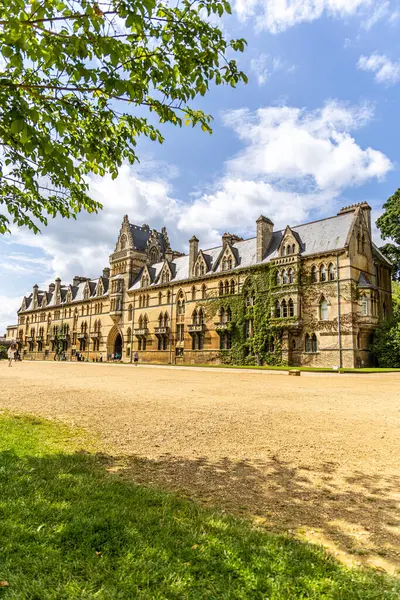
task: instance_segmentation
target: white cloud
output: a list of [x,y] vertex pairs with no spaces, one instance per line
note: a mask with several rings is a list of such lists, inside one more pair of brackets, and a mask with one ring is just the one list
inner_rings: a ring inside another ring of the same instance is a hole
[[389,1],[376,2],[376,0],[235,0],[235,7],[239,20],[244,21],[250,18],[254,19],[256,30],[267,30],[273,33],[279,33],[300,23],[311,22],[325,16],[337,18],[345,18],[356,16],[363,18],[363,26],[369,28],[382,18],[390,16]]
[[373,177],[381,178],[392,168],[389,159],[382,153],[371,148],[362,149],[349,132],[364,125],[372,116],[371,107],[367,106],[349,108],[335,102],[329,102],[321,109],[309,112],[302,109],[287,107],[271,107],[260,109],[253,113],[246,110],[232,111],[225,115],[225,122],[235,130],[238,135],[246,144],[245,150],[229,162],[229,169],[237,174],[245,174],[254,178],[263,177],[278,183],[295,181],[297,190],[305,186],[309,189],[324,191],[329,189],[338,191],[348,186],[359,185]]
[[255,74],[258,85],[260,86],[264,85],[271,75],[279,71],[293,72],[296,66],[292,65],[288,65],[279,57],[272,57],[263,53],[257,58],[253,58],[250,62],[251,71]]
[[375,80],[380,83],[385,83],[389,85],[398,83],[400,80],[400,62],[392,62],[386,55],[382,55],[377,53],[374,53],[368,57],[366,56],[361,56],[357,65],[359,69],[375,73]]
[[6,329],[7,325],[16,324],[17,322],[17,311],[20,307],[22,298],[19,296],[15,297],[11,297],[3,295],[0,295],[0,336],[2,336],[6,333]]

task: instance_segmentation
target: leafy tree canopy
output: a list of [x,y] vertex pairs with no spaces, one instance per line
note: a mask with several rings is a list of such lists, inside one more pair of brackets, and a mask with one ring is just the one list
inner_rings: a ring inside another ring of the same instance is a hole
[[379,366],[385,368],[400,368],[400,283],[394,281],[392,285],[393,316],[389,319],[385,319],[374,333],[374,340],[371,349],[378,361]]
[[[94,2],[90,0],[2,0],[0,7],[0,189],[0,233],[8,232],[11,221],[20,226],[25,225],[38,232],[38,223],[46,224],[48,215],[74,216],[83,209],[93,213],[102,207],[89,197],[87,174],[111,174],[114,179],[123,161],[134,163],[138,158],[135,148],[138,138],[143,135],[154,141],[164,141],[157,123],[200,125],[203,130],[210,132],[211,116],[190,106],[197,95],[205,95],[211,83],[235,86],[247,78],[230,57],[232,51],[244,51],[244,39],[227,40],[215,23],[215,18],[232,11],[227,0],[182,0],[173,6],[165,0],[113,0]],[[150,122],[148,112],[154,114]]]
[[393,279],[400,280],[400,187],[387,201],[383,206],[384,212],[378,219],[376,223],[382,235],[383,239],[389,239],[393,242],[385,244],[381,249],[383,253],[393,264]]

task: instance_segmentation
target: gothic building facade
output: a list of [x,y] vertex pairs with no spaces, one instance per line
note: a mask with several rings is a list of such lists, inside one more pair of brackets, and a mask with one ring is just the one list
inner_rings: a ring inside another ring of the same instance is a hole
[[[172,250],[165,227],[160,233],[147,225],[135,226],[124,216],[114,252],[110,256],[109,265],[97,279],[77,275],[68,286],[57,279],[42,291],[35,284],[31,293],[24,297],[18,315],[17,340],[25,358],[50,360],[61,347],[68,359],[78,354],[89,360],[108,359],[113,356],[130,363],[136,350],[142,362],[197,364],[219,362],[230,353],[235,327],[243,328],[243,340],[250,339],[257,334],[255,321],[251,317],[252,306],[257,301],[250,293],[252,276],[268,278],[268,294],[271,300],[267,322],[276,333],[277,340],[266,334],[268,357],[279,351],[278,361],[291,365],[356,367],[370,365],[371,359],[368,348],[372,334],[379,322],[391,314],[391,265],[374,244],[371,237],[371,209],[367,203],[344,207],[336,216],[278,231],[267,217],[261,216],[256,223],[256,236],[246,240],[225,232],[218,247],[202,250],[196,237],[190,238],[188,255]],[[232,298],[245,294],[250,317],[236,324],[229,305]],[[247,356],[246,361],[260,362],[260,356]],[[218,311],[209,310],[218,298]]]

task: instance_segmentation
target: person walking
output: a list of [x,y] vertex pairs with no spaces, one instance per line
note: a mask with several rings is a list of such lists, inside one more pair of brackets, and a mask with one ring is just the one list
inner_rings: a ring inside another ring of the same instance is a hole
[[15,357],[15,348],[12,344],[9,348],[7,353],[8,357],[8,366],[10,367],[12,366],[12,362]]
[[137,350],[134,354],[134,363],[136,367],[138,365],[139,357]]

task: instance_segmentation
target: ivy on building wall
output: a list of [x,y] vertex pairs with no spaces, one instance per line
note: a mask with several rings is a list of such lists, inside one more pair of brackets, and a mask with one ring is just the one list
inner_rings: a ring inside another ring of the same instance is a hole
[[[222,310],[230,312],[230,321],[226,323],[223,331],[229,331],[231,338],[231,349],[220,350],[220,360],[225,364],[235,364],[239,365],[254,364],[286,365],[283,355],[282,340],[283,329],[297,321],[297,317],[274,318],[274,305],[278,296],[276,284],[276,267],[267,264],[261,268],[253,271],[245,280],[240,293],[209,298],[206,304],[207,319],[214,320],[218,331],[218,321]],[[284,289],[286,295],[289,289]]]

